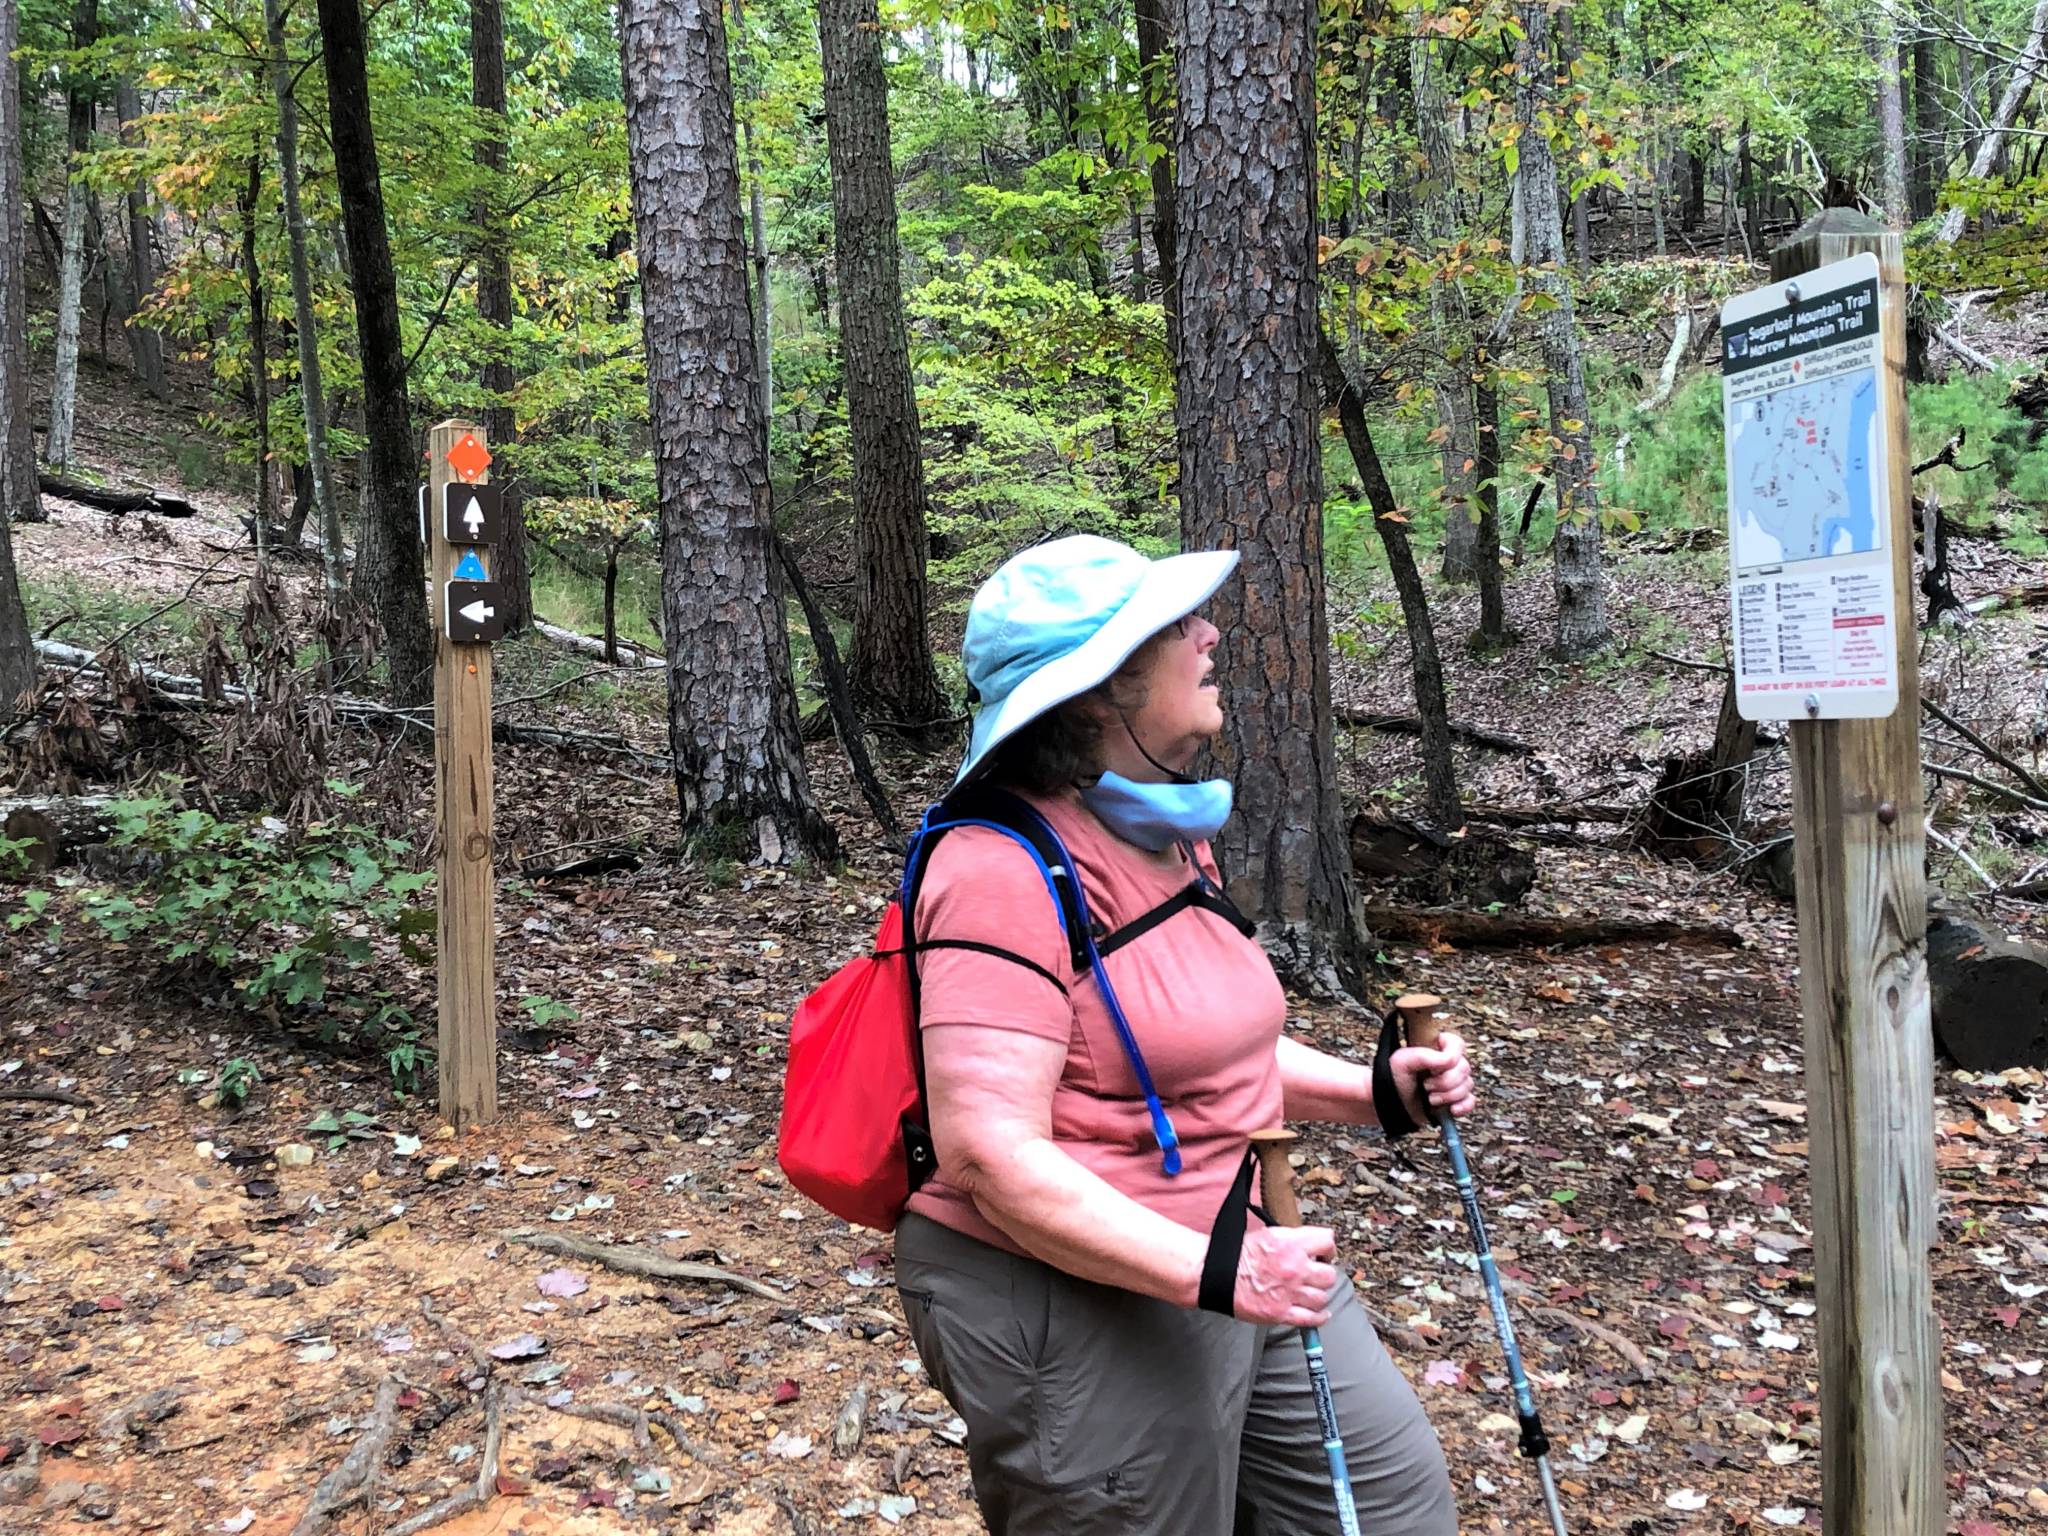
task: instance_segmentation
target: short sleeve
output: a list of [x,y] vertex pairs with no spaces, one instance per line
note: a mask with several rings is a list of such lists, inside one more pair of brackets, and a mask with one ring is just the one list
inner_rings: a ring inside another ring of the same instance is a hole
[[[923,879],[913,931],[921,946],[939,941],[941,947],[919,949],[920,1025],[973,1024],[1012,1030],[1062,1042],[1071,1040],[1075,1017],[1067,988],[1073,973],[1064,925],[1051,893],[1030,852],[1004,833],[970,826],[947,833],[933,851]],[[953,944],[985,946],[1019,958],[1012,959],[977,948],[944,947]]]

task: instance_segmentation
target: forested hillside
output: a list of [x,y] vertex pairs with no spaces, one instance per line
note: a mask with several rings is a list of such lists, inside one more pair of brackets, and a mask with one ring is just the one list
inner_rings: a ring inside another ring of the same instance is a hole
[[[0,1521],[241,1532],[977,1529],[957,1419],[917,1369],[881,1237],[823,1215],[777,1173],[773,1148],[790,1012],[872,935],[912,828],[958,767],[971,704],[958,654],[968,597],[1009,554],[1066,532],[1244,553],[1243,577],[1211,604],[1229,722],[1213,756],[1239,797],[1217,851],[1289,988],[1293,1032],[1362,1060],[1395,993],[1441,992],[1466,1021],[1483,1088],[1471,1143],[1575,1529],[1640,1533],[1822,1526],[1817,1332],[1787,726],[1740,719],[1733,690],[1720,310],[1816,217],[1902,238],[1915,610],[1929,900],[1906,920],[1931,959],[1946,1514],[1965,1536],[2047,1529],[2048,857],[2048,0],[1606,0],[1364,4],[583,0],[0,0],[0,1162]],[[493,697],[497,1119],[456,1133],[437,1094],[435,671],[453,665],[422,536],[429,429],[475,427],[504,503]],[[1316,1128],[1297,1155],[1304,1192],[1443,1438],[1467,1531],[1545,1530],[1442,1157]]]

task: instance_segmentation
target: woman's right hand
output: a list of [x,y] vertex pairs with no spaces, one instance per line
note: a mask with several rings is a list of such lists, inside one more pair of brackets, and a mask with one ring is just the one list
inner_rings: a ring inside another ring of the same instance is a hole
[[1247,1231],[1241,1250],[1233,1296],[1233,1313],[1238,1319],[1255,1323],[1318,1328],[1329,1320],[1329,1300],[1340,1279],[1336,1268],[1327,1261],[1335,1255],[1334,1232],[1326,1226],[1262,1227]]

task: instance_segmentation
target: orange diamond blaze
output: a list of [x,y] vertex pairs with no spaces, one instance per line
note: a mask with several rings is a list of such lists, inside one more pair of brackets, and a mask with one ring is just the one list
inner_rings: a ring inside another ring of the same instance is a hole
[[485,445],[470,433],[466,433],[452,446],[447,455],[447,462],[458,479],[464,482],[476,482],[493,461]]

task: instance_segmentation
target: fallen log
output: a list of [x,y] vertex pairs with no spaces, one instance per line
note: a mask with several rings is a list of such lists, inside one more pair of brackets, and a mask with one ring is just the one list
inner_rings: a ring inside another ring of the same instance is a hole
[[[568,731],[493,719],[493,740],[499,743],[542,746],[623,757],[664,773],[674,770],[669,757],[637,747],[619,735]],[[176,709],[229,708],[248,701],[247,691],[231,685],[220,689],[218,701],[206,698],[199,678],[172,674],[153,667],[137,666],[134,670],[149,687],[154,698]],[[432,735],[432,712],[429,708],[403,709],[366,699],[337,695],[330,700],[337,719],[363,725],[394,725]],[[88,672],[100,671],[96,651],[58,641],[39,639],[34,642],[38,655],[46,661]]]
[[74,481],[46,473],[39,473],[39,486],[42,493],[116,515],[138,512],[149,513],[169,518],[188,518],[196,515],[197,509],[183,497],[153,490],[137,491],[120,491]]
[[1532,827],[1585,822],[1627,826],[1641,813],[1632,807],[1586,802],[1563,803],[1520,806],[1469,804],[1463,809],[1468,820],[1506,827]]
[[1971,615],[1976,616],[1995,611],[2025,608],[2048,603],[2048,584],[2020,584],[2007,587],[1965,602],[1962,608]]
[[1747,941],[1724,925],[1630,918],[1558,917],[1516,912],[1491,913],[1460,908],[1411,908],[1367,904],[1364,911],[1366,925],[1375,938],[1403,942],[1443,943],[1463,947],[1574,947],[1607,943],[1700,942],[1741,949]]
[[[1344,725],[1390,734],[1420,736],[1422,727],[1419,717],[1411,715],[1391,715],[1340,707],[1335,714],[1336,721]],[[1511,737],[1468,723],[1450,722],[1452,737],[1505,754],[1532,756],[1538,751],[1534,746]]]
[[1520,904],[1536,881],[1536,862],[1532,854],[1489,831],[1469,829],[1454,837],[1418,822],[1374,808],[1355,815],[1348,833],[1353,867],[1362,875],[1392,884],[1392,893],[1411,901],[1460,902],[1475,906]]
[[[536,632],[567,648],[605,659],[605,645],[601,637],[589,636],[537,619],[532,624]],[[647,670],[665,669],[667,662],[662,654],[623,640],[617,640],[616,646],[619,659],[616,665]]]

